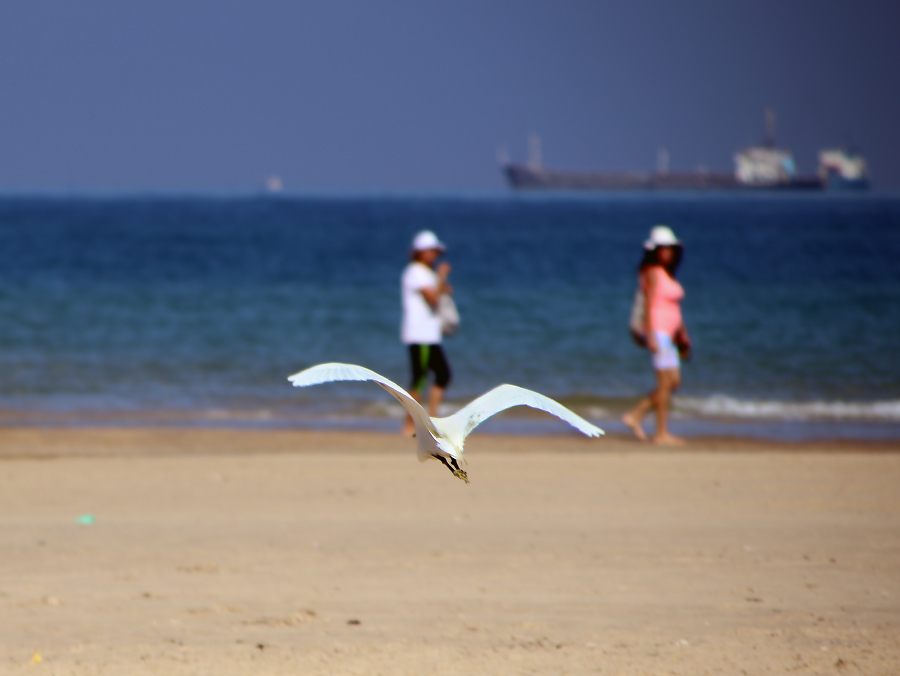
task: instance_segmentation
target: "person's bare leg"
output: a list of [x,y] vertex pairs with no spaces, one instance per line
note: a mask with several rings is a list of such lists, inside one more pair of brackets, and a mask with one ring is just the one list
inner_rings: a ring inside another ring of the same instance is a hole
[[432,385],[429,396],[429,407],[428,411],[430,417],[436,417],[439,409],[439,407],[443,400],[445,389],[436,385]]
[[653,437],[653,442],[662,445],[686,445],[685,440],[671,434],[668,430],[668,414],[670,409],[671,395],[680,386],[680,372],[676,369],[665,369],[657,372],[659,385],[656,395],[657,427],[656,432]]
[[[401,431],[401,435],[408,437],[414,436],[415,432],[415,426],[411,415],[407,413],[404,424]],[[412,398],[421,403],[421,393],[417,390],[409,390],[408,392]]]
[[622,416],[622,420],[633,432],[638,439],[642,441],[647,441],[647,436],[642,427],[642,418],[655,406],[655,399],[656,391],[655,391],[643,399],[631,410]]

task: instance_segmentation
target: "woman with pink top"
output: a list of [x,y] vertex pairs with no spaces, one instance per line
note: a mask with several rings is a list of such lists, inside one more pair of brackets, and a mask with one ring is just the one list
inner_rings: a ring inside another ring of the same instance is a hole
[[685,441],[668,432],[668,415],[672,393],[681,385],[680,366],[680,356],[687,358],[690,353],[690,340],[682,318],[680,304],[685,295],[682,287],[674,278],[681,258],[682,246],[668,226],[656,226],[651,230],[650,237],[644,244],[645,254],[639,270],[639,281],[644,298],[644,326],[647,346],[651,352],[657,379],[657,387],[651,394],[640,401],[636,407],[623,416],[623,422],[630,427],[639,439],[648,440],[640,421],[654,407],[657,413],[657,427],[652,440],[657,444],[684,445]]

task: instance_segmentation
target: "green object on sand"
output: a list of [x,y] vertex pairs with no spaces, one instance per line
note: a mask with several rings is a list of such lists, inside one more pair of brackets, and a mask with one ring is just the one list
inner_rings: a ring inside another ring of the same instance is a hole
[[83,525],[90,525],[95,523],[95,517],[90,514],[86,514],[79,516],[76,520],[78,524]]

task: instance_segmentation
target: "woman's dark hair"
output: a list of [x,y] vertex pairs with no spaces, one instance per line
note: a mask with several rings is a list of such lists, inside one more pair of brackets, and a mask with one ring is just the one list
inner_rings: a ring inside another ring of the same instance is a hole
[[[680,244],[669,247],[673,249],[673,257],[672,262],[664,266],[669,275],[674,279],[676,276],[677,270],[682,258],[683,248]],[[658,258],[658,252],[659,246],[651,250],[645,250],[643,258],[639,266],[639,273],[648,267],[657,265],[661,265]]]

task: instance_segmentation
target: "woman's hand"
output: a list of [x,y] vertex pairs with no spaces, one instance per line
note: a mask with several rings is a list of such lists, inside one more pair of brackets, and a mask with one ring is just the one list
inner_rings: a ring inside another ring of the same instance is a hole
[[647,347],[651,353],[656,354],[659,350],[659,346],[654,332],[652,330],[647,332]]
[[692,344],[686,328],[683,323],[679,328],[674,337],[674,341],[679,353],[679,356],[685,361],[690,359],[692,351]]
[[441,294],[452,295],[453,291],[452,286],[446,281],[452,269],[451,265],[447,262],[443,262],[437,267],[437,272],[439,279],[439,293]]

